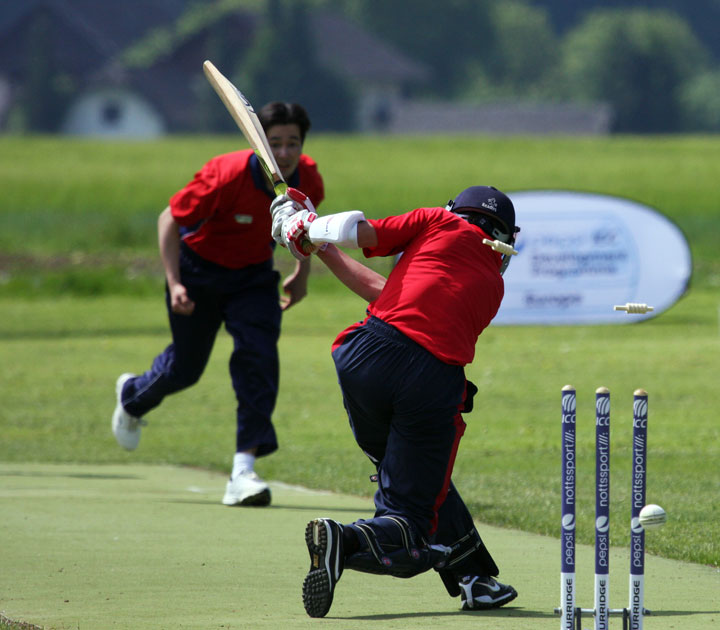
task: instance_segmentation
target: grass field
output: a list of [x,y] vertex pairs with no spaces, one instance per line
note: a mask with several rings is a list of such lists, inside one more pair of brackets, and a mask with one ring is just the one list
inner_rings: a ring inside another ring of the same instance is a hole
[[[559,600],[557,569],[558,539],[481,524],[483,538],[501,560],[501,578],[517,587],[518,598],[500,610],[461,612],[458,599],[451,599],[433,570],[408,580],[345,571],[338,585],[330,612],[322,621],[306,616],[299,590],[308,565],[303,533],[308,519],[320,515],[346,522],[371,515],[371,502],[364,498],[302,489],[272,482],[273,505],[266,509],[228,509],[217,501],[226,476],[194,468],[139,464],[37,464],[0,462],[0,537],[13,543],[3,547],[3,569],[0,573],[0,618],[22,619],[35,625],[13,625],[10,630],[37,630],[37,626],[57,630],[206,630],[212,628],[236,630],[308,630],[322,626],[336,630],[464,630],[474,627],[496,630],[557,630],[560,621],[553,611]],[[653,611],[645,626],[648,630],[706,630],[720,623],[717,595],[720,575],[716,569],[652,556],[646,562],[646,606]],[[621,607],[627,604],[629,548],[611,548],[610,602]],[[592,547],[578,545],[578,602],[592,602]],[[609,627],[619,630],[621,622],[616,616]]]
[[[535,188],[584,190],[627,197],[659,209],[684,229],[693,250],[694,277],[690,292],[668,312],[641,324],[606,327],[491,327],[480,337],[476,360],[466,373],[481,388],[456,465],[456,482],[476,517],[483,522],[555,536],[559,526],[559,389],[568,382],[578,389],[579,480],[579,541],[592,541],[594,390],[608,385],[613,395],[612,480],[612,545],[627,545],[630,477],[630,415],[633,389],[643,386],[650,394],[648,500],[666,508],[670,522],[647,542],[651,554],[714,566],[720,565],[720,394],[716,385],[720,366],[720,200],[716,189],[720,168],[720,138],[501,139],[497,138],[400,138],[324,136],[311,138],[306,148],[318,161],[327,183],[326,211],[361,207],[370,216],[381,216],[421,205],[441,204],[470,183],[491,183],[508,191]],[[126,463],[176,464],[228,472],[234,442],[233,397],[227,373],[229,337],[220,335],[206,374],[196,387],[169,399],[151,415],[138,452],[121,453],[108,430],[118,373],[143,370],[168,341],[154,222],[170,196],[213,154],[242,146],[235,137],[169,139],[153,143],[105,143],[44,138],[0,138],[0,401],[0,461],[15,462],[119,464]],[[258,464],[259,473],[270,479],[369,497],[369,464],[354,444],[344,415],[328,348],[338,330],[363,317],[364,303],[341,288],[316,262],[309,298],[286,314],[281,342],[282,388],[275,418],[282,451]],[[381,272],[390,270],[387,261],[372,262]],[[277,264],[285,269],[290,262],[283,251]]]
[[[326,182],[325,211],[360,208],[373,218],[424,205],[441,205],[469,184],[488,183],[504,190],[551,189],[583,190],[627,197],[659,209],[681,227],[691,240],[697,281],[712,279],[713,286],[720,287],[720,262],[717,253],[719,211],[716,184],[720,171],[720,139],[713,137],[676,137],[544,138],[340,136],[311,134],[305,148],[318,162]],[[4,255],[32,255],[47,267],[61,261],[79,266],[118,265],[138,273],[157,262],[155,221],[171,195],[190,179],[203,162],[216,154],[247,146],[236,136],[177,138],[154,142],[109,142],[50,138],[0,137],[0,183],[3,195],[0,210],[0,252]],[[28,258],[21,258],[21,268],[27,268]],[[107,278],[100,278],[96,292]]]

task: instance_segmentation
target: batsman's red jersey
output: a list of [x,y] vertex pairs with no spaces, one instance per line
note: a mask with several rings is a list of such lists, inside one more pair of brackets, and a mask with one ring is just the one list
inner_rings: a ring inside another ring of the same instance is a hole
[[472,362],[478,337],[489,324],[499,309],[504,293],[503,279],[499,271],[500,255],[481,242],[487,236],[480,228],[442,208],[419,208],[403,215],[368,221],[377,230],[378,246],[363,249],[365,257],[384,256],[402,253],[380,296],[369,305],[368,313],[393,326],[444,362],[456,365],[465,365]]

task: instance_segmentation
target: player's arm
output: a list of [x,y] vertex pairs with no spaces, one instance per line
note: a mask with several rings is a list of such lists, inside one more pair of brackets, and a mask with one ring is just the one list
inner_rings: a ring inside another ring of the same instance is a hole
[[[380,294],[386,282],[386,278],[353,258],[332,244],[328,244],[326,248],[318,251],[317,256],[339,280],[355,293],[369,302],[374,301]],[[358,241],[365,240],[364,229],[358,229]],[[372,236],[367,232],[367,239],[376,238],[372,227]],[[371,246],[370,243],[363,246]]]
[[366,219],[362,211],[356,210],[321,216],[310,210],[301,210],[290,214],[282,220],[282,224],[278,230],[273,232],[273,238],[289,249],[293,246],[298,247],[307,241],[312,246],[321,246],[325,244],[333,244],[352,248],[377,246],[377,235],[375,229]]
[[283,280],[283,291],[286,295],[281,296],[281,309],[285,310],[296,304],[306,296],[308,291],[308,278],[310,273],[311,263],[311,258],[309,256],[304,260],[297,260],[294,271]]
[[349,289],[370,302],[378,297],[386,282],[385,277],[375,272],[338,249],[336,245],[355,248],[374,247],[378,242],[376,230],[365,218],[364,214],[357,210],[318,217],[314,211],[302,210],[285,217],[276,237],[291,251],[296,258],[301,259],[307,255],[295,253],[302,249],[303,243],[308,242],[324,263]]
[[302,241],[309,240],[316,249],[316,253],[340,281],[357,294],[370,302],[378,297],[386,281],[385,277],[362,264],[340,250],[335,245],[357,248],[376,246],[378,241],[375,229],[365,218],[361,211],[352,211],[319,217],[313,212],[301,211],[285,219],[280,234],[283,243],[292,251],[299,248]]
[[188,297],[186,288],[181,282],[179,265],[180,247],[180,238],[179,227],[173,218],[169,205],[160,215],[158,219],[158,240],[161,259],[164,267],[170,298],[172,312],[188,315],[194,310],[194,302]]
[[357,239],[358,247],[362,248],[373,247],[377,246],[378,242],[377,234],[375,229],[371,224],[366,221],[360,221],[357,226]]

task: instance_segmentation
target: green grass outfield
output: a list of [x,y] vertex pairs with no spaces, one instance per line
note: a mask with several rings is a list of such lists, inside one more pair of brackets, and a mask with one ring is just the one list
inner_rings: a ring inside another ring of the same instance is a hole
[[[612,397],[611,480],[612,544],[627,544],[631,461],[631,411],[633,390],[641,386],[650,393],[647,500],[665,506],[671,521],[649,544],[650,551],[681,560],[717,565],[720,554],[720,509],[719,426],[720,393],[716,385],[720,340],[716,294],[695,290],[664,315],[639,324],[598,327],[490,327],[481,338],[478,358],[466,373],[481,388],[456,462],[456,483],[475,516],[488,523],[557,536],[560,482],[560,388],[570,382],[578,390],[578,505],[580,541],[590,542],[593,534],[594,434],[594,391],[600,384],[610,388]],[[229,472],[234,442],[234,399],[226,369],[232,341],[225,333],[220,334],[205,374],[196,386],[167,399],[161,408],[148,415],[140,448],[132,454],[119,450],[109,429],[116,377],[123,371],[141,372],[168,341],[162,297],[134,299],[122,296],[107,299],[1,300],[0,353],[2,388],[0,462],[169,463]],[[342,406],[329,349],[332,338],[344,326],[363,316],[363,302],[347,293],[332,293],[311,285],[311,296],[287,313],[280,343],[282,385],[274,418],[281,445],[280,453],[260,460],[257,468],[263,476],[305,486],[355,494],[370,494],[371,465],[353,441]]]
[[[563,137],[395,136],[315,135],[311,133],[304,149],[317,160],[326,183],[325,212],[361,208],[372,218],[397,213],[422,205],[441,205],[470,184],[492,184],[507,192],[531,189],[570,189],[626,197],[656,208],[676,222],[690,238],[697,273],[703,281],[711,274],[715,287],[720,286],[720,273],[717,181],[720,174],[720,136],[612,137],[570,138]],[[248,146],[239,136],[173,137],[151,142],[117,142],[49,137],[0,137],[0,253],[32,254],[42,258],[64,255],[79,263],[95,254],[125,265],[127,255],[156,257],[156,218],[174,192],[186,183],[205,161],[216,154]]]
[[[312,139],[307,148],[318,159],[327,181],[327,210],[362,206],[373,217],[431,202],[441,203],[470,183],[491,183],[506,189],[565,188],[625,196],[658,208],[686,231],[693,253],[694,275],[691,291],[667,312],[640,324],[592,327],[490,327],[480,338],[476,359],[466,373],[481,389],[457,458],[455,481],[477,519],[513,536],[497,549],[504,576],[532,599],[547,582],[555,606],[559,576],[558,548],[560,473],[559,389],[568,382],[578,390],[578,538],[587,545],[593,536],[594,392],[602,384],[612,393],[611,543],[621,554],[628,541],[632,391],[642,386],[650,395],[647,498],[668,510],[669,524],[646,538],[650,557],[692,563],[686,568],[716,581],[720,555],[720,394],[716,385],[720,366],[720,219],[717,184],[720,167],[720,138],[499,139],[489,138],[361,138],[324,136]],[[25,597],[18,569],[32,574],[39,558],[54,554],[53,523],[63,523],[64,543],[82,541],[94,509],[61,499],[43,501],[43,483],[56,476],[102,496],[93,479],[98,466],[132,470],[130,466],[183,466],[182,473],[213,477],[213,488],[201,503],[210,520],[245,519],[245,511],[221,510],[222,476],[229,471],[234,443],[234,400],[227,373],[230,339],[222,333],[200,384],[169,399],[148,418],[139,450],[131,454],[119,450],[110,432],[115,380],[122,371],[142,371],[169,340],[161,292],[155,230],[156,217],[169,198],[211,154],[237,146],[237,138],[168,139],[157,143],[105,143],[37,138],[0,138],[0,438],[1,496],[22,481],[38,482],[27,509],[39,510],[49,532],[38,531],[37,543],[27,544],[22,523],[3,518],[0,612],[23,621],[47,624],[42,596],[21,608],[6,604]],[[328,347],[339,330],[364,316],[364,304],[315,265],[309,298],[286,314],[281,342],[282,387],[275,417],[282,450],[258,463],[259,473],[271,480],[358,497],[360,509],[369,504],[371,465],[355,446],[344,414]],[[430,605],[440,619],[457,624],[468,621],[432,580],[418,601],[416,586],[370,578],[362,582],[367,597],[353,618],[422,628],[411,606]],[[670,577],[662,579],[683,593],[685,604],[662,605],[664,610],[713,612],[712,599]],[[183,597],[171,587],[188,577],[184,564],[159,587],[150,583],[149,592],[160,605]],[[708,627],[710,616],[669,614],[655,619],[679,628]],[[214,625],[237,628],[235,583],[217,595],[230,612]],[[232,552],[209,536],[206,553],[241,557],[257,548],[240,540]],[[172,526],[156,511],[157,522],[137,517],[155,533],[143,540],[149,549],[163,541],[159,533]],[[91,609],[86,615],[55,621],[57,628],[103,628],[90,622]],[[41,473],[43,465],[92,466],[66,476]],[[299,606],[297,573],[282,592],[289,605]],[[537,613],[540,624],[547,602],[528,599],[517,604]],[[547,558],[536,550],[537,535],[552,537]],[[270,600],[260,582],[249,598],[254,602]],[[267,618],[268,628],[288,624],[279,607],[279,617]],[[14,518],[24,518],[17,496],[10,492]],[[622,562],[615,583],[626,589],[627,570]],[[519,565],[505,569],[510,553],[518,553]],[[303,556],[302,524],[294,553]],[[12,565],[4,564],[6,548],[15,550]],[[138,578],[132,594],[141,593],[146,578]],[[287,253],[279,253],[278,265],[287,269]],[[90,574],[76,578],[96,586],[97,580]],[[380,271],[388,271],[387,261],[373,261]],[[124,599],[126,615],[132,615],[132,600]],[[648,577],[648,607],[655,586]],[[408,604],[397,614],[395,601]]]
[[[323,628],[355,630],[492,628],[496,630],[557,629],[559,622],[552,609],[559,604],[558,540],[508,529],[482,527],[483,536],[502,561],[502,578],[516,586],[520,596],[504,609],[482,612],[459,612],[459,599],[451,599],[433,571],[408,581],[347,571],[338,584],[332,609],[323,620],[307,618],[302,605],[301,586],[308,564],[303,533],[307,520],[322,515],[345,521],[369,516],[370,502],[356,497],[301,490],[273,483],[274,502],[270,508],[228,508],[219,504],[225,476],[196,469],[137,465],[37,465],[0,463],[0,507],[2,511],[3,569],[0,573],[1,615],[47,628],[137,630],[230,628],[260,630]],[[649,556],[646,560],[646,606],[654,613],[644,622],[649,630],[704,630],[720,623],[720,574],[715,569]],[[613,549],[611,555],[610,605],[620,607],[627,605],[629,550]],[[592,548],[578,548],[578,604],[592,606]]]

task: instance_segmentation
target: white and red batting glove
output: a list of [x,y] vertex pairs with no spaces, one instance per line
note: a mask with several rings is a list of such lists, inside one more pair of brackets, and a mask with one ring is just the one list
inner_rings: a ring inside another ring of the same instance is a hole
[[271,204],[270,209],[272,217],[272,229],[271,233],[274,240],[281,245],[286,246],[283,241],[283,224],[285,220],[297,213],[306,210],[315,213],[315,208],[309,197],[296,188],[288,188],[286,193],[275,198]]
[[304,210],[287,217],[282,226],[282,245],[288,249],[297,260],[305,260],[318,248],[314,246],[309,239],[308,234],[308,228],[318,216],[314,211]]

